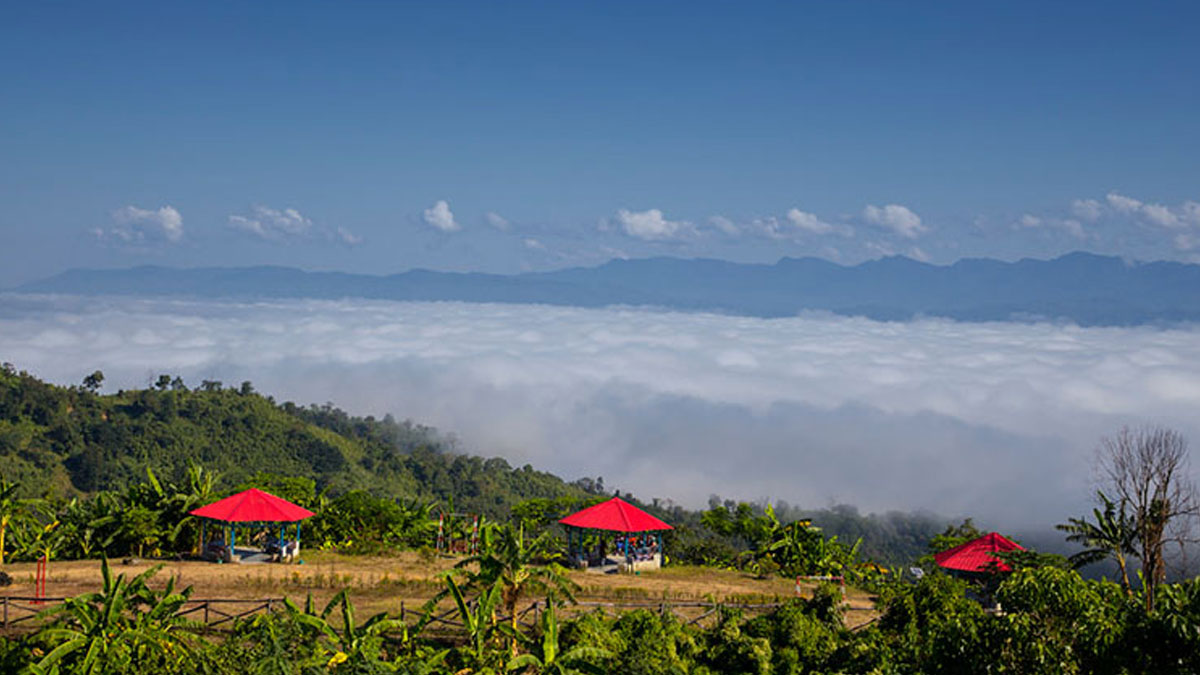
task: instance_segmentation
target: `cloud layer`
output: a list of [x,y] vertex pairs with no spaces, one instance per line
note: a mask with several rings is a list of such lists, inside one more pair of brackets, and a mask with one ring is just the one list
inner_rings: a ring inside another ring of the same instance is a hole
[[1050,325],[962,324],[947,322],[886,323],[820,316],[770,320],[710,315],[451,303],[335,302],[218,303],[25,297],[0,295],[0,358],[59,383],[75,383],[97,368],[106,372],[108,388],[147,386],[161,371],[180,374],[193,385],[202,379],[253,380],[259,390],[302,403],[330,401],[355,413],[411,417],[457,434],[468,450],[546,468],[569,478],[601,475],[613,485],[698,506],[711,493],[748,498],[770,497],[813,506],[844,500],[870,509],[925,508],[950,515],[971,514],[999,523],[1045,526],[1079,513],[1087,500],[1091,451],[1099,437],[1125,424],[1164,423],[1200,440],[1200,338],[1192,330],[1092,329]]

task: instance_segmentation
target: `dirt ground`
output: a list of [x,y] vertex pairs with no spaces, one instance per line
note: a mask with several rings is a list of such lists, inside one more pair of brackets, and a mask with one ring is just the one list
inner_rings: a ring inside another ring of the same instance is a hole
[[[316,551],[305,553],[303,564],[219,564],[197,561],[141,561],[127,565],[118,560],[110,562],[114,574],[135,575],[161,563],[153,585],[165,584],[168,578],[175,578],[177,588],[193,586],[193,599],[228,599],[247,600],[288,597],[301,603],[309,592],[321,604],[346,587],[360,617],[383,611],[395,614],[402,608],[414,611],[445,586],[439,575],[452,568],[459,559],[442,557],[423,559],[412,551],[392,557],[352,557]],[[683,566],[675,566],[636,575],[605,575],[572,570],[570,577],[581,587],[575,597],[583,603],[614,603],[615,609],[665,603],[716,601],[734,604],[754,604],[784,601],[797,595],[796,583],[784,578],[758,579],[738,571]],[[98,589],[101,584],[100,561],[51,561],[47,578],[46,597],[71,596]],[[34,596],[35,563],[5,564],[14,584],[0,590],[0,596]],[[871,597],[864,592],[848,588],[846,620],[849,626],[860,625],[876,618]],[[810,595],[813,584],[803,584],[800,593]]]

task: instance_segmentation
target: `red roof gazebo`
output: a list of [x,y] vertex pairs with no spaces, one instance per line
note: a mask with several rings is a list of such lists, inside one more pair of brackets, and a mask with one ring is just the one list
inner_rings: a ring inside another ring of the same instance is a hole
[[[188,514],[202,519],[230,524],[230,538],[224,549],[223,557],[233,560],[238,526],[262,527],[279,524],[279,541],[280,551],[290,550],[292,556],[298,551],[300,536],[300,521],[312,517],[314,513],[282,498],[257,489],[252,488],[192,511]],[[288,545],[284,541],[284,523],[295,523],[295,541]],[[204,533],[204,521],[201,527],[202,555],[206,553],[208,543]]]
[[[597,530],[624,534],[622,546],[628,562],[633,560],[633,553],[629,538],[630,533],[642,536],[653,532],[657,550],[642,550],[643,558],[651,560],[653,568],[661,565],[663,550],[661,531],[674,529],[670,525],[616,496],[606,501],[592,506],[557,521],[567,527],[568,543],[568,551],[575,557],[577,547],[581,546],[583,530]],[[575,546],[572,546],[572,535],[575,531]]]
[[1017,550],[1025,550],[1022,546],[997,533],[991,533],[934,555],[935,563],[948,570],[970,573],[981,573],[993,571],[1011,571],[1011,567],[993,554]]
[[628,533],[669,530],[673,527],[616,496],[609,500],[595,505],[559,520],[560,524],[583,529],[595,529]]
[[189,515],[226,522],[294,522],[306,519],[316,514],[286,500],[263,491],[252,488],[192,511]]

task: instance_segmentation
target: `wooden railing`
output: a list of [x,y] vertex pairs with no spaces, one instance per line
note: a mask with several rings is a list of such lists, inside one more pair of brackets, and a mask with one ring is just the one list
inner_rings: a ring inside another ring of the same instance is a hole
[[[186,616],[208,627],[218,627],[238,619],[259,613],[272,611],[282,606],[283,598],[247,599],[192,599],[183,603],[176,615],[182,617]],[[0,628],[7,630],[24,623],[36,621],[40,614],[51,607],[62,604],[67,599],[62,597],[42,598],[23,596],[0,596]]]
[[[685,625],[696,625],[715,615],[722,609],[734,609],[752,614],[765,613],[780,608],[785,603],[721,603],[717,602],[668,600],[655,602],[643,601],[608,602],[592,601],[580,601],[565,606],[559,611],[570,616],[593,609],[611,609],[616,611],[646,609],[664,613],[670,612]],[[536,626],[541,612],[545,611],[547,600],[535,600],[517,613],[517,624],[531,629]],[[458,608],[453,608],[433,613],[426,621],[426,626],[435,628],[440,626],[456,629],[463,629],[463,623],[452,618],[458,615]],[[399,617],[402,621],[409,617],[419,620],[425,617],[425,609],[408,609],[402,601]],[[497,616],[499,622],[511,621],[511,615]],[[468,608],[475,609],[477,600],[467,602]]]
[[[562,608],[562,612],[569,615],[600,608],[618,611],[626,610],[649,609],[662,613],[670,612],[685,625],[696,625],[718,614],[722,608],[739,610],[751,614],[765,613],[780,608],[784,603],[723,603],[699,601],[630,601],[620,602],[581,601]],[[175,616],[187,617],[209,628],[218,628],[255,614],[274,611],[283,606],[284,598],[260,599],[194,599],[184,602]],[[24,596],[0,596],[0,628],[6,630],[37,619],[42,612],[64,602],[66,598],[40,598]],[[455,607],[435,612],[425,619],[425,609],[409,609],[402,600],[398,617],[403,621],[410,619],[417,621],[424,619],[427,628],[463,629],[463,622],[455,620],[459,610]],[[547,600],[536,600],[516,613],[518,625],[528,628],[536,628],[541,612],[545,611]],[[503,622],[511,621],[511,616],[498,616],[497,620]],[[477,600],[470,600],[467,605],[473,610]],[[860,609],[847,607],[848,612]]]

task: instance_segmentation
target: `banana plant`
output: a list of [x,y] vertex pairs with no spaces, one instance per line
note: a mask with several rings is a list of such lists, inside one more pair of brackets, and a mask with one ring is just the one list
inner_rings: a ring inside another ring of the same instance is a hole
[[[478,564],[478,571],[468,575],[472,586],[482,589],[500,589],[503,607],[510,623],[510,632],[516,634],[518,621],[517,607],[522,598],[534,594],[560,595],[568,600],[574,600],[573,592],[579,588],[567,575],[566,569],[555,563],[536,565],[535,561],[542,555],[547,538],[545,534],[527,543],[522,528],[506,525],[485,530],[480,553],[464,560],[455,567],[461,569]],[[517,644],[515,638],[510,638],[511,655],[516,656]]]
[[466,648],[461,652],[468,665],[464,670],[458,671],[461,675],[495,675],[502,655],[493,648],[499,633],[495,619],[496,611],[502,602],[502,588],[497,584],[484,589],[474,602],[468,602],[465,598],[462,590],[451,575],[446,575],[447,592],[454,601],[458,614],[468,638]]
[[140,667],[167,672],[187,659],[191,650],[189,639],[197,624],[178,616],[179,609],[191,594],[191,586],[176,593],[172,578],[161,593],[150,589],[145,582],[162,568],[156,566],[128,580],[121,574],[114,577],[105,558],[102,564],[103,585],[101,591],[80,595],[44,612],[44,616],[55,619],[50,627],[40,632],[35,638],[49,649],[38,662],[29,667],[35,675],[47,675],[65,670],[86,674],[111,672]]
[[600,675],[608,671],[594,662],[611,658],[613,654],[605,649],[581,645],[563,652],[559,642],[559,627],[553,602],[549,602],[540,620],[540,640],[515,635],[525,643],[529,651],[516,657],[509,662],[507,670],[511,672],[530,672],[540,675],[575,675],[579,673],[591,673]]
[[[328,664],[332,665],[347,664],[346,668],[359,667],[390,669],[381,660],[382,646],[385,633],[398,631],[402,633],[401,641],[407,641],[407,627],[402,620],[388,618],[385,613],[377,613],[360,626],[356,622],[353,607],[347,595],[347,591],[344,589],[331,599],[319,617],[324,624],[324,631],[327,641],[327,648],[332,654]],[[329,616],[340,607],[342,625],[340,633],[329,624]]]
[[20,485],[0,477],[0,565],[4,565],[6,548],[6,536],[14,529],[35,525],[34,508],[41,504],[41,500],[20,499],[16,497]]

